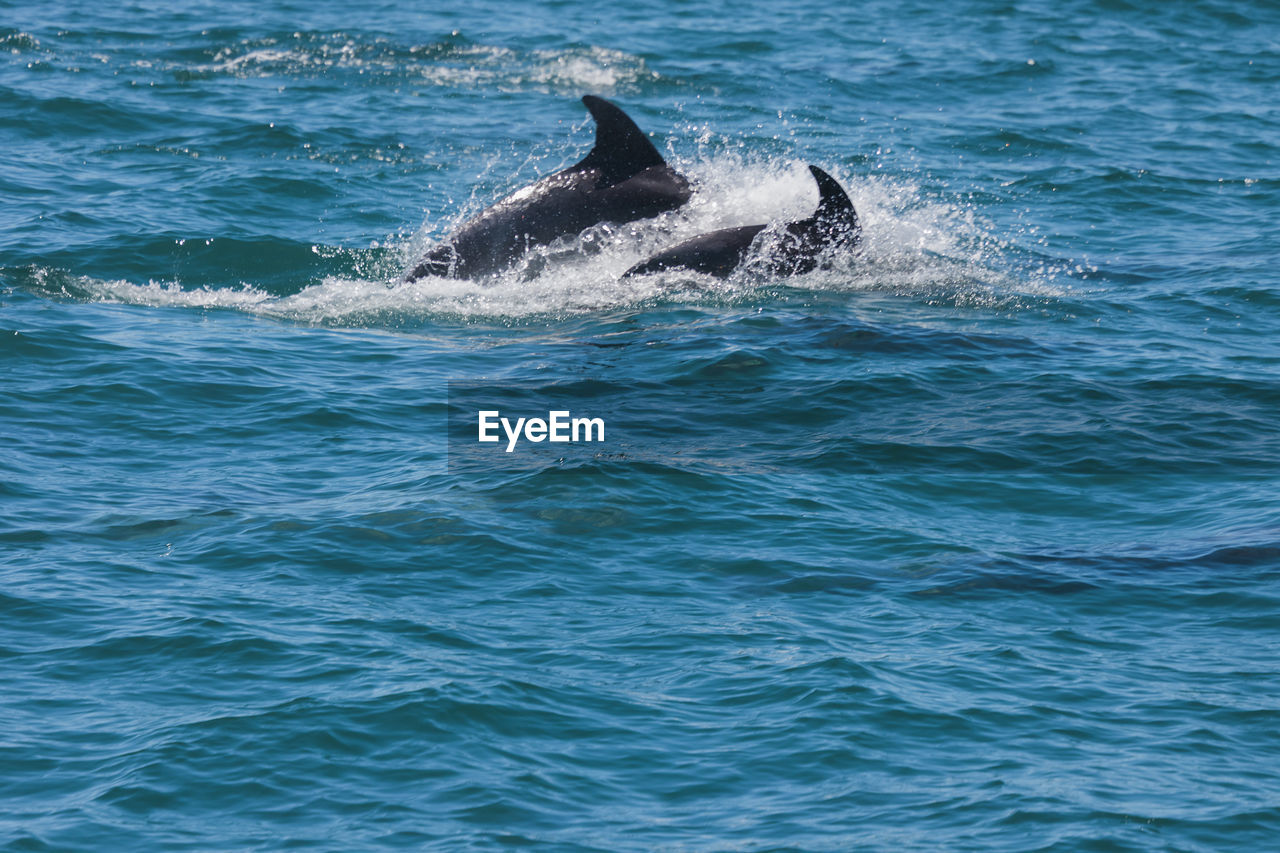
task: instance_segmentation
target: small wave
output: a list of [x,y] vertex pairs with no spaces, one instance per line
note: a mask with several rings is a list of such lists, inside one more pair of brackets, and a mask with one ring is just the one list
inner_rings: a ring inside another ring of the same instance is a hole
[[643,58],[621,51],[592,45],[555,49],[516,49],[495,45],[473,44],[456,32],[445,41],[422,45],[404,45],[382,38],[371,39],[340,33],[295,32],[288,36],[247,39],[217,49],[203,62],[183,62],[170,69],[183,80],[223,75],[238,77],[306,77],[346,70],[394,79],[398,82],[460,88],[495,88],[508,91],[603,92],[633,91],[644,83],[658,81],[659,75],[647,67]]
[[11,28],[0,28],[0,50],[6,51],[12,54],[17,55],[27,51],[39,50],[41,45],[38,39],[32,34]]

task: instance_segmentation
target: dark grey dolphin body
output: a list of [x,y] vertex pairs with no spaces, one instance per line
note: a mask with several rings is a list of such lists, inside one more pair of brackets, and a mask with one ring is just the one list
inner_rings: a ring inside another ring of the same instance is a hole
[[[760,258],[761,272],[780,275],[800,274],[814,269],[825,252],[834,249],[854,249],[860,240],[860,225],[851,201],[839,183],[819,167],[809,165],[810,170],[818,184],[820,199],[815,213],[807,219],[789,223],[783,228],[780,241]],[[719,277],[727,277],[749,257],[753,243],[768,226],[753,225],[714,231],[691,239],[665,250],[630,268],[623,277],[672,269],[688,269]]]
[[483,276],[506,269],[531,246],[547,244],[562,236],[574,235],[601,222],[623,223],[649,218],[684,205],[692,195],[687,179],[669,167],[648,138],[622,110],[606,100],[586,95],[582,100],[596,122],[596,144],[582,161],[509,195],[458,228],[445,243],[430,251],[406,277],[407,282],[429,275],[462,278]]

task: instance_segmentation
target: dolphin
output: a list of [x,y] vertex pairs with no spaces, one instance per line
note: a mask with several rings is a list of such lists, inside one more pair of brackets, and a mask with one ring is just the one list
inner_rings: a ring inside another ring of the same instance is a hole
[[[776,246],[771,246],[760,260],[762,271],[770,274],[787,275],[809,272],[817,266],[823,254],[832,249],[853,250],[860,242],[860,223],[848,195],[836,180],[817,166],[808,165],[818,185],[820,199],[815,213],[809,218],[786,224]],[[630,268],[622,277],[683,268],[723,278],[728,276],[751,256],[751,248],[767,225],[751,225],[720,230],[701,235],[667,249]]]
[[581,99],[596,122],[595,146],[580,162],[508,195],[458,228],[444,243],[431,250],[404,278],[409,282],[428,275],[459,278],[483,277],[507,268],[531,246],[547,244],[562,236],[573,235],[601,222],[623,223],[649,218],[684,205],[692,195],[688,180],[667,164],[648,138],[619,107],[601,98],[589,95]]

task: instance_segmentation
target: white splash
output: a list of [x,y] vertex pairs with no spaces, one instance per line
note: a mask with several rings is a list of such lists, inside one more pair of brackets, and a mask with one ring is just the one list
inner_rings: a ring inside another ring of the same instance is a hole
[[[684,209],[639,223],[596,226],[581,234],[532,251],[509,271],[481,281],[429,278],[404,283],[402,274],[435,240],[427,226],[407,240],[399,241],[367,278],[327,277],[290,295],[275,296],[247,283],[232,289],[185,289],[177,282],[136,284],[82,279],[75,288],[95,300],[140,304],[228,309],[299,322],[342,325],[400,325],[438,317],[503,319],[563,315],[672,302],[714,302],[766,299],[780,286],[803,291],[879,291],[960,304],[995,304],[1020,297],[1053,298],[1066,291],[1054,283],[1060,272],[1046,269],[1031,275],[1008,262],[1013,244],[996,236],[971,205],[926,198],[918,185],[895,178],[867,177],[835,169],[833,175],[847,188],[863,225],[862,250],[826,268],[781,282],[741,273],[724,280],[680,271],[621,279],[628,268],[659,250],[707,231],[746,224],[780,223],[810,216],[817,202],[817,190],[804,161],[747,162],[735,155],[719,155],[701,162],[673,163],[695,183],[695,196]],[[445,233],[458,223],[450,222],[438,231]]]

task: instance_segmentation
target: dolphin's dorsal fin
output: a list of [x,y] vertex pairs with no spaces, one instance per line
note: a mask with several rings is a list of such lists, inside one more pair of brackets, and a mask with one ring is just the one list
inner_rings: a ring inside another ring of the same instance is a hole
[[615,184],[627,179],[650,167],[665,165],[665,161],[651,142],[627,114],[611,102],[588,94],[581,99],[596,122],[596,143],[590,153],[578,164],[577,168],[598,168],[605,184]]
[[850,199],[840,184],[825,171],[814,165],[808,166],[819,188],[820,200],[813,217],[816,222],[832,225],[841,225],[856,234],[859,229],[858,217]]

